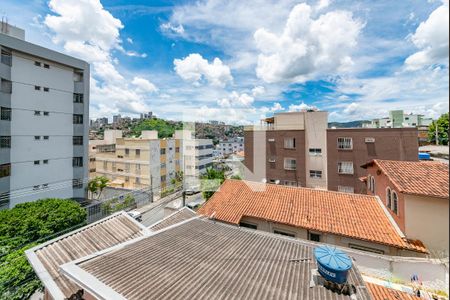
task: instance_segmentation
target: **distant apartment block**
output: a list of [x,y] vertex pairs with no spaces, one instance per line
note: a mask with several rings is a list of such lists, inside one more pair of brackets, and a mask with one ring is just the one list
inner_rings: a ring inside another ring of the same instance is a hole
[[192,180],[197,179],[212,163],[212,140],[192,139],[192,132],[176,131],[174,138],[158,139],[158,131],[143,131],[140,138],[121,138],[121,130],[105,130],[105,141],[91,141],[95,148],[91,155],[95,162],[95,175],[109,177],[111,186],[133,189],[151,187],[156,191],[170,187],[172,179],[176,178],[176,173],[182,171],[186,179]]
[[367,170],[367,176],[363,179],[367,185],[367,193],[379,197],[393,219],[398,225],[407,238],[421,240],[433,256],[442,257],[448,257],[449,251],[449,183],[448,179],[449,173],[448,164],[437,162],[412,162],[381,160],[374,160],[362,166]]
[[412,127],[429,126],[433,122],[432,118],[425,117],[424,115],[418,114],[405,114],[403,110],[395,110],[389,112],[389,117],[374,119],[370,122],[366,123],[362,123],[364,128],[395,128]]
[[88,154],[89,76],[89,65],[85,62],[25,41],[23,30],[3,23],[0,39],[1,56],[0,69],[0,108],[1,112],[0,127],[0,208],[10,208],[19,203],[52,197],[65,198],[85,198],[86,193],[85,188],[88,175]]
[[[417,128],[397,128],[373,129],[365,128],[343,129],[328,129],[328,113],[323,111],[303,111],[305,112],[283,113],[276,114],[272,117],[262,120],[260,126],[248,126],[244,127],[245,153],[245,164],[248,169],[254,170],[254,163],[265,163],[265,174],[254,174],[258,179],[271,183],[293,186],[299,186],[353,193],[366,193],[365,185],[358,179],[366,173],[360,166],[374,158],[413,161],[418,161]],[[254,149],[255,139],[265,139],[262,143],[266,149]],[[259,161],[258,153],[265,150],[266,157],[264,162]]]
[[221,156],[225,156],[243,151],[244,151],[244,138],[242,137],[237,137],[235,138],[231,138],[227,140],[220,141],[218,145],[217,146],[218,154]]

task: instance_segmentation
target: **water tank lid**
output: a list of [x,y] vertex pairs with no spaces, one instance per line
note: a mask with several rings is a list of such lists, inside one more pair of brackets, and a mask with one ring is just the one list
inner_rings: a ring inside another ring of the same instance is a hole
[[419,152],[419,159],[430,159],[430,154],[425,152]]
[[349,270],[352,266],[352,261],[350,257],[344,252],[340,250],[333,246],[326,245],[315,248],[314,253],[316,260],[321,264],[333,270],[340,271],[345,271]]

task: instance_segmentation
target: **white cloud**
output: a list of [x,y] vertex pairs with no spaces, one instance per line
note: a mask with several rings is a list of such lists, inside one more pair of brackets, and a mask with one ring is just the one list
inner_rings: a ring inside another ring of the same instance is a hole
[[144,78],[138,77],[134,77],[132,82],[131,83],[138,88],[138,91],[145,93],[150,93],[158,91],[158,90],[155,85],[146,79]]
[[132,38],[129,37],[126,39],[129,44],[133,44],[134,42]]
[[248,107],[254,102],[254,98],[246,93],[244,93],[240,94],[235,91],[233,91],[229,96],[229,97],[218,100],[217,104],[221,107]]
[[260,108],[260,111],[265,114],[270,112],[272,113],[278,111],[282,111],[286,109],[278,102],[275,102],[271,108],[264,106]]
[[193,53],[183,59],[175,59],[174,62],[176,73],[185,81],[191,82],[197,86],[201,84],[202,78],[209,82],[212,86],[223,87],[229,82],[233,80],[229,66],[224,65],[222,61],[216,57],[211,64],[198,53]]
[[112,56],[113,51],[117,50],[129,56],[147,56],[131,51],[127,51],[121,46],[120,31],[124,26],[121,21],[105,10],[99,0],[50,0],[49,5],[52,14],[46,15],[43,22],[52,31],[52,40],[55,44],[62,45],[66,53],[85,60],[91,64],[91,116],[102,116],[119,112],[136,114],[148,109],[145,99],[145,94],[157,88],[143,78],[135,77],[132,83],[138,88],[131,89],[127,80],[116,68],[119,63],[118,59]]
[[289,112],[300,111],[309,110],[313,110],[318,109],[314,106],[311,106],[302,102],[301,104],[297,105],[293,104],[289,106]]
[[330,0],[318,0],[318,1],[315,7],[313,8],[317,11],[319,11],[329,6],[330,4]]
[[333,73],[351,66],[352,62],[350,55],[357,43],[357,39],[363,26],[359,20],[355,20],[349,11],[335,11],[320,15],[317,19],[312,19],[312,8],[308,5],[303,3],[297,5],[292,9],[282,34],[278,36],[262,27],[255,32],[254,37],[257,47],[261,52],[258,57],[257,76],[267,82],[271,83],[283,81],[292,82],[303,82],[314,77],[319,74]]
[[448,65],[449,53],[449,7],[448,2],[445,2],[431,13],[427,20],[421,23],[416,30],[416,32],[411,36],[411,40],[414,44],[420,50],[407,58],[405,62],[407,68],[412,70],[435,64],[443,64]]
[[265,89],[264,86],[257,86],[252,89],[252,93],[253,97],[256,97],[264,94],[265,93]]
[[174,26],[171,22],[167,22],[169,23],[164,23],[160,25],[161,30],[162,30],[165,32],[172,33],[180,35],[184,34],[185,31],[183,25]]

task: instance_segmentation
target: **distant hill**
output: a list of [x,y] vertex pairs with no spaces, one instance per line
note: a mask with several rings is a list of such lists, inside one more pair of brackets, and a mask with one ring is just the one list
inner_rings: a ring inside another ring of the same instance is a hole
[[369,122],[371,121],[363,120],[356,120],[358,121],[342,122],[329,122],[328,125],[329,128],[333,127],[340,128],[360,128],[364,122]]

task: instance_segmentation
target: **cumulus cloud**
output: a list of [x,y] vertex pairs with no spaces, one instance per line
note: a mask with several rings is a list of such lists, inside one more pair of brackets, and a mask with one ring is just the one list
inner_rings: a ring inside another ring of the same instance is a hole
[[254,98],[246,93],[244,93],[240,94],[235,91],[234,91],[228,96],[230,97],[220,99],[217,103],[220,107],[248,107],[254,102]]
[[268,107],[264,106],[260,108],[260,111],[265,114],[266,113],[273,112],[271,113],[278,111],[282,111],[286,109],[278,102],[275,102],[272,107]]
[[[91,102],[93,113],[110,114],[119,112],[136,114],[149,109],[144,101],[146,93],[157,90],[155,86],[143,78],[135,77],[132,83],[136,88],[130,88],[127,79],[115,68],[119,61],[113,57],[112,52],[117,50],[127,55],[143,57],[147,55],[125,50],[121,47],[120,30],[124,27],[121,21],[115,17],[103,7],[99,0],[50,0],[49,7],[52,13],[45,16],[43,23],[51,30],[53,43],[62,45],[66,53],[84,59],[91,64]],[[131,39],[127,42],[132,43]]]
[[164,23],[160,25],[161,30],[162,30],[165,32],[172,33],[180,35],[184,34],[185,31],[183,25],[174,26],[171,22],[167,22],[169,23]]
[[420,50],[407,58],[405,62],[407,68],[413,70],[435,64],[448,64],[449,54],[449,5],[447,0],[439,7],[432,12],[426,21],[422,22],[417,28],[415,33],[411,36],[411,40],[414,44]]
[[232,78],[230,68],[222,62],[219,58],[215,58],[211,64],[198,53],[193,53],[183,59],[175,59],[174,62],[175,67],[174,68],[177,74],[185,81],[191,82],[195,85],[200,85],[202,80],[206,80],[210,85],[218,87],[223,87],[234,79]]
[[308,110],[316,110],[317,108],[318,107],[308,105],[303,102],[302,103],[297,105],[295,104],[291,104],[289,107],[289,112],[301,111]]
[[252,93],[253,97],[256,97],[261,95],[265,93],[265,88],[262,86],[257,86],[252,89]]
[[254,38],[257,47],[260,51],[256,72],[258,77],[269,83],[286,81],[291,82],[303,82],[314,77],[319,74],[333,73],[351,66],[352,62],[350,55],[357,43],[357,39],[363,26],[360,21],[354,19],[351,12],[345,11],[333,11],[321,15],[315,20],[312,16],[312,8],[308,5],[303,3],[295,6],[290,13],[282,34],[279,36],[263,28],[258,29],[254,34]]

